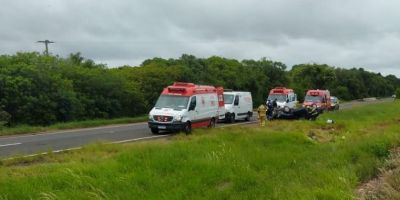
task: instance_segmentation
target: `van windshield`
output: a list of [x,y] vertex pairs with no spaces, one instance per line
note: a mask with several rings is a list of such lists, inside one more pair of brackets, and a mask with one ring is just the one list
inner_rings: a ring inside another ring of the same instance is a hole
[[305,101],[310,102],[321,102],[322,101],[322,97],[320,96],[316,96],[306,95],[305,97]]
[[188,104],[189,98],[190,97],[184,96],[166,95],[161,95],[158,99],[155,106],[157,108],[173,108],[171,109],[179,110],[186,109]]
[[226,94],[224,94],[224,104],[232,104],[234,99],[234,95]]
[[267,100],[272,101],[276,99],[277,99],[277,102],[285,102],[287,98],[287,95],[285,94],[271,94],[269,95]]

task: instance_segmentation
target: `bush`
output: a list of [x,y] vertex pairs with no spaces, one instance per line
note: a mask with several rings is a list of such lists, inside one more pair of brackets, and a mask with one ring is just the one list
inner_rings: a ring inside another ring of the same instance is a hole
[[397,99],[400,99],[400,88],[397,88],[396,92],[395,93]]
[[0,108],[0,128],[4,126],[9,124],[11,117],[11,115],[5,111]]

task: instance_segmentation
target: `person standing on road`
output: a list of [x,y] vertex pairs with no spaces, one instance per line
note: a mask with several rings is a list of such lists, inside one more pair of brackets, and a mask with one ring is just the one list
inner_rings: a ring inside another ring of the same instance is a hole
[[258,114],[258,118],[260,121],[260,126],[263,127],[265,126],[266,113],[267,109],[265,105],[263,104],[261,104],[258,108],[257,110]]

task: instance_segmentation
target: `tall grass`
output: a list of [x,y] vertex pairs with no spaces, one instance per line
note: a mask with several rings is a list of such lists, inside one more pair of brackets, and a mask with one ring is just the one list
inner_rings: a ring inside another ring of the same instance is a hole
[[[31,160],[3,161],[0,167],[0,199],[155,199],[336,199],[354,199],[356,187],[361,183],[375,176],[389,154],[389,149],[400,144],[399,129],[398,123],[400,103],[386,103],[379,106],[367,106],[345,111],[324,114],[317,122],[301,121],[273,121],[264,128],[260,128],[253,125],[209,130],[199,130],[188,136],[178,134],[172,139],[121,145],[111,145],[95,144],[87,146],[83,150],[40,157]],[[326,124],[325,119],[334,119],[336,123]]]

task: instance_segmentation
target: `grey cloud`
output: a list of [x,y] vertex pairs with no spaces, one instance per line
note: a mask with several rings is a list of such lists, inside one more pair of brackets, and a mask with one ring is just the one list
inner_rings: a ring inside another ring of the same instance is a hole
[[43,51],[43,46],[34,42],[48,38],[57,42],[50,47],[53,53],[65,56],[73,52],[80,52],[87,57],[111,66],[128,65],[137,65],[145,59],[153,57],[179,57],[183,52],[201,57],[216,55],[241,59],[258,59],[262,57],[281,61],[289,65],[307,62],[314,62],[346,67],[361,67],[386,74],[392,73],[400,77],[399,63],[400,57],[395,54],[400,51],[400,27],[398,23],[400,2],[393,0],[380,1],[370,0],[355,0],[351,1],[339,0],[316,1],[312,0],[211,0],[168,0],[130,1],[118,0],[114,1],[98,0],[43,0],[39,1],[3,0],[0,9],[0,54],[10,54],[20,51]]

